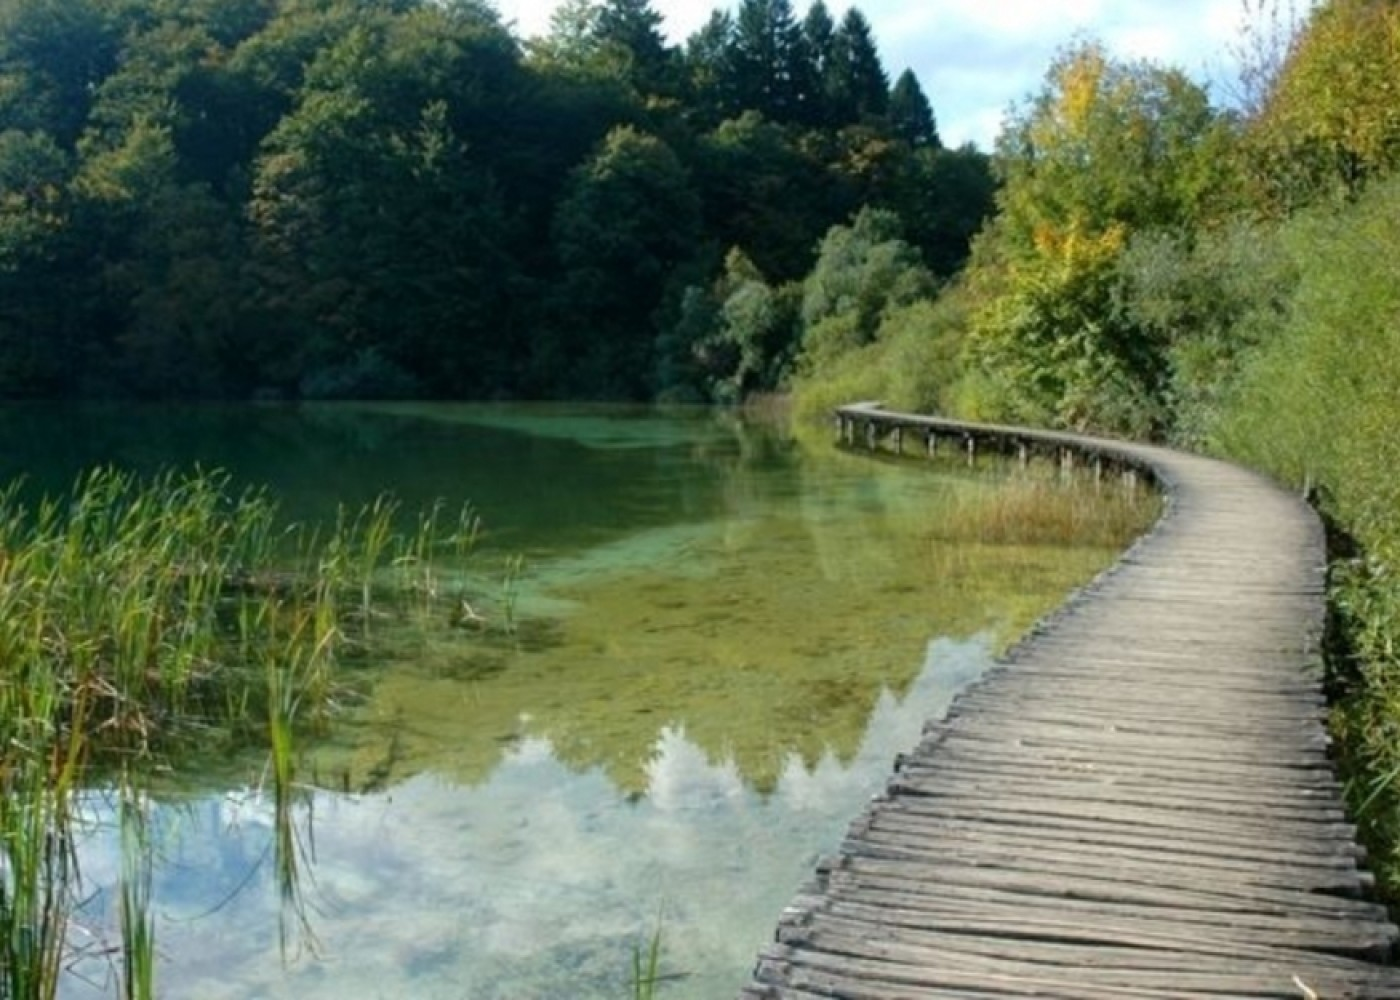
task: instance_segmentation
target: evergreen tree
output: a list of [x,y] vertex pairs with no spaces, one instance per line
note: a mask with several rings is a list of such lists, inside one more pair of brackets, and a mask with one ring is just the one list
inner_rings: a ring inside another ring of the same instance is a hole
[[735,87],[736,75],[733,65],[735,21],[727,11],[716,9],[701,28],[687,40],[684,55],[685,72],[694,114],[702,124],[712,126],[739,113],[739,96]]
[[533,51],[539,61],[587,77],[613,80],[625,84],[639,95],[674,96],[677,92],[679,77],[678,53],[666,44],[660,30],[662,17],[650,7],[650,0],[567,0],[552,14],[550,35],[533,43]]
[[828,93],[841,123],[858,122],[865,118],[885,115],[888,104],[889,83],[877,50],[869,23],[858,8],[852,7],[844,15],[833,39],[832,55],[826,76]]
[[531,41],[532,49],[549,61],[578,66],[586,64],[591,54],[592,43],[597,34],[600,5],[596,0],[563,0],[550,15],[548,34],[544,38]]
[[887,112],[891,127],[897,135],[916,148],[938,148],[940,144],[932,108],[917,79],[911,70],[906,69],[900,76],[891,90]]
[[670,96],[676,93],[678,57],[676,51],[667,45],[661,32],[662,16],[653,9],[649,0],[605,0],[599,13],[597,28],[599,41],[626,54],[630,80],[640,93]]
[[802,22],[802,33],[814,66],[818,73],[823,75],[828,71],[833,54],[836,25],[824,0],[814,0]]
[[795,19],[789,0],[741,0],[735,21],[730,68],[734,77],[734,89],[741,107],[746,110],[756,110],[771,120],[779,122],[797,121],[802,117],[803,95],[814,76],[800,26]]
[[832,113],[828,81],[834,54],[836,24],[823,0],[814,0],[802,22],[802,36],[808,55],[812,76],[812,90],[805,116],[806,123],[822,127],[832,124]]

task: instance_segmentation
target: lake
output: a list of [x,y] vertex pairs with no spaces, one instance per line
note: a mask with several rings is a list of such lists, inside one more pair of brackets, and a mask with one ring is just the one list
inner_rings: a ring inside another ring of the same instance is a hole
[[[0,411],[0,479],[23,475],[28,494],[64,491],[81,469],[103,462],[142,472],[199,465],[227,469],[236,484],[266,484],[288,518],[314,523],[389,491],[407,511],[470,502],[483,523],[481,541],[451,583],[492,624],[388,623],[355,677],[328,738],[303,747],[297,829],[305,868],[295,909],[279,893],[272,857],[273,821],[257,754],[176,761],[159,784],[154,882],[159,994],[203,998],[581,998],[630,996],[633,953],[662,931],[662,997],[690,1000],[734,994],[786,902],[931,719],[989,666],[996,651],[1111,561],[1131,531],[1092,529],[1098,511],[1121,521],[1120,494],[1083,484],[1052,483],[1091,527],[1073,532],[1024,530],[1025,476],[1010,467],[898,461],[841,452],[822,432],[797,434],[779,422],[726,412],[565,406],[359,404],[292,407],[7,407]],[[72,933],[73,961],[63,997],[115,996],[117,841],[106,796],[93,790],[79,850],[87,902]],[[1129,498],[1132,526],[1151,520],[1150,499]]]

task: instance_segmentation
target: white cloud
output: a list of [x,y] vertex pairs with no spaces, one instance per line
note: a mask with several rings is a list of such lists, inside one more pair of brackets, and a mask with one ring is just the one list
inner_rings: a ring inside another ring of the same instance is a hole
[[[1037,91],[1054,53],[1079,34],[1098,38],[1121,58],[1146,58],[1176,65],[1202,81],[1229,77],[1229,42],[1236,36],[1241,16],[1240,0],[1045,0],[866,0],[856,3],[872,24],[886,67],[892,77],[909,67],[916,73],[934,108],[945,144],[973,142],[989,150],[1007,107]],[[737,5],[703,0],[653,0],[653,8],[663,15],[672,41],[682,41],[702,25],[716,7]],[[555,0],[497,0],[500,11],[524,35],[545,32]],[[852,4],[846,0],[827,0],[837,18]],[[804,0],[794,0],[799,17],[807,9]]]

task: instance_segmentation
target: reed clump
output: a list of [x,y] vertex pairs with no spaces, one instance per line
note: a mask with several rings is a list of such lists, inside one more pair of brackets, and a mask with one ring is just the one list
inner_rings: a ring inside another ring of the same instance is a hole
[[[340,516],[327,532],[280,524],[276,506],[263,491],[232,492],[224,472],[167,473],[145,480],[105,467],[83,475],[68,495],[25,504],[18,484],[0,492],[0,1000],[54,997],[65,961],[66,933],[79,893],[73,833],[75,802],[84,789],[105,784],[120,788],[123,841],[142,849],[142,783],[155,761],[169,767],[183,749],[218,741],[266,748],[273,797],[287,826],[277,861],[294,883],[298,852],[290,824],[297,734],[326,726],[344,689],[336,670],[348,653],[364,647],[381,604],[392,610],[411,588],[416,603],[437,592],[435,557],[446,549],[462,556],[476,538],[476,520],[469,510],[450,520],[436,508],[406,534],[394,530],[396,505],[386,499]],[[148,869],[135,854],[125,862],[121,902],[124,993],[147,996],[152,988]]]
[[1091,473],[1032,468],[1007,473],[1006,477],[955,493],[941,505],[929,531],[935,539],[948,539],[992,545],[1021,546],[1090,546],[1121,550],[1153,523],[1160,511],[1160,498],[1154,491],[1112,479],[1096,481]]

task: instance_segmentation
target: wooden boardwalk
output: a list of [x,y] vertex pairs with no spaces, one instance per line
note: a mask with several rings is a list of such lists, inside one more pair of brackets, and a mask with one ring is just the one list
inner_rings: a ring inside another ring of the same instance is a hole
[[886,414],[862,407],[841,411],[849,438],[923,440],[931,431],[958,443],[1074,454],[1145,469],[1161,483],[1168,501],[1163,519],[1116,566],[1023,641],[898,763],[885,791],[853,825],[845,841],[786,910],[742,997],[748,1000],[986,997],[1400,997],[1400,971],[1389,967],[1398,932],[1374,901],[1328,756],[1318,649],[1324,616],[1324,543],[1321,526],[1307,506],[1261,478],[1231,465],[1156,448]]

